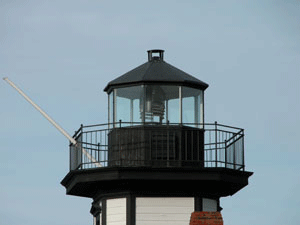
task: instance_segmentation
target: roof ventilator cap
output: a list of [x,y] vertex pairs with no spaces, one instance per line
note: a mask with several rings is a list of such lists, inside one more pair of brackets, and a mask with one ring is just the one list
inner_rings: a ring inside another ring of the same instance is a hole
[[148,52],[148,60],[149,62],[154,61],[163,61],[164,51],[165,50],[155,49],[154,50],[150,50],[146,51]]

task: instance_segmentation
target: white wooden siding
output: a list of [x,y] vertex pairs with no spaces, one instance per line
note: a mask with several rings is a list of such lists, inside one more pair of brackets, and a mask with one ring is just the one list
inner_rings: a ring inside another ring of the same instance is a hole
[[217,201],[212,199],[203,198],[203,211],[210,212],[216,212],[217,210]]
[[136,225],[176,225],[189,224],[191,214],[194,210],[194,198],[136,198]]
[[107,221],[107,225],[126,225],[126,198],[118,198],[116,199],[108,199],[106,205],[107,215],[106,219]]

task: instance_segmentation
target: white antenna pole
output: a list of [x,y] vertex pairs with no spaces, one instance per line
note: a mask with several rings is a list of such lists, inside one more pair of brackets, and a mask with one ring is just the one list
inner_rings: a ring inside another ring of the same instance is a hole
[[[18,91],[20,95],[21,95],[36,109],[55,127],[58,130],[74,145],[77,145],[77,141],[72,137],[61,127],[48,115],[36,104],[21,90],[11,81],[6,77],[2,79],[4,80],[9,84],[16,90]],[[97,165],[98,167],[102,167],[103,166],[83,148],[82,149],[83,153],[87,156],[87,158]]]

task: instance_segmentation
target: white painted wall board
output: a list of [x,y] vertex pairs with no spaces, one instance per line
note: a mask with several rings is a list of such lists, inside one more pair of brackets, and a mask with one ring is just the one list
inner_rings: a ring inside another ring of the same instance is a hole
[[107,225],[126,225],[126,198],[119,198],[115,199],[108,199],[106,203],[106,213],[107,213],[106,217],[107,221]]
[[190,197],[191,198],[186,198],[182,197],[174,198],[168,197],[162,198],[154,197],[156,198],[148,197],[142,197],[136,199],[136,204],[138,205],[142,205],[153,206],[157,207],[158,205],[159,207],[166,206],[175,205],[179,206],[179,204],[180,202],[180,206],[190,206],[192,202],[194,205],[194,198]]
[[190,218],[187,224],[185,220],[184,222],[182,221],[144,221],[140,222],[142,221],[135,223],[138,225],[188,225],[190,221]]
[[[146,206],[144,207],[139,207],[136,209],[136,213],[146,214],[150,212],[154,212],[159,213],[161,212],[160,209],[161,211],[160,207],[156,207],[152,206],[148,207]],[[175,213],[191,213],[191,208],[189,207],[174,207],[173,209],[172,207],[172,212]]]
[[172,225],[187,224],[189,223],[191,214],[194,210],[194,198],[136,198],[136,225]]

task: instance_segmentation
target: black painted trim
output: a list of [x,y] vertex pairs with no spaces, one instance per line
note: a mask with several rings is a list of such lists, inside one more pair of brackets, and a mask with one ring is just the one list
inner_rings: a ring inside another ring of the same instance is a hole
[[203,198],[201,197],[195,197],[194,200],[194,210],[195,212],[199,212],[203,211]]
[[[199,196],[213,195],[217,197],[224,197],[234,194],[248,184],[248,178],[254,173],[250,172],[232,170],[224,168],[146,168],[148,167],[120,168],[100,168],[81,171],[72,171],[63,179],[62,184],[67,188],[67,194],[85,197],[96,198],[101,198],[109,194],[125,192],[146,193],[151,193],[155,194],[160,193],[164,194],[171,193],[181,195]],[[177,185],[183,181],[186,185]]]
[[136,197],[135,197],[131,195],[130,194],[127,198],[126,205],[126,221],[127,219],[126,225],[135,225],[136,223]]
[[224,209],[220,206],[220,197],[217,201],[217,211],[220,212]]
[[91,206],[90,213],[95,217],[96,217],[100,214],[102,210],[99,202],[94,201],[92,204],[92,208]]
[[[175,192],[158,192],[160,191],[154,192],[149,193],[149,191],[127,191],[125,192],[119,192],[109,193],[105,194],[99,193],[99,197],[97,194],[95,198],[96,200],[106,198],[106,199],[121,198],[127,197],[130,194],[134,195],[136,197],[154,197],[152,198],[159,197],[193,197],[197,196],[197,195],[189,193],[179,192],[181,193]],[[208,197],[206,198],[210,198],[212,197]]]
[[107,208],[106,199],[103,199],[102,202],[102,225],[106,225],[106,219],[107,221],[106,217],[107,213]]

